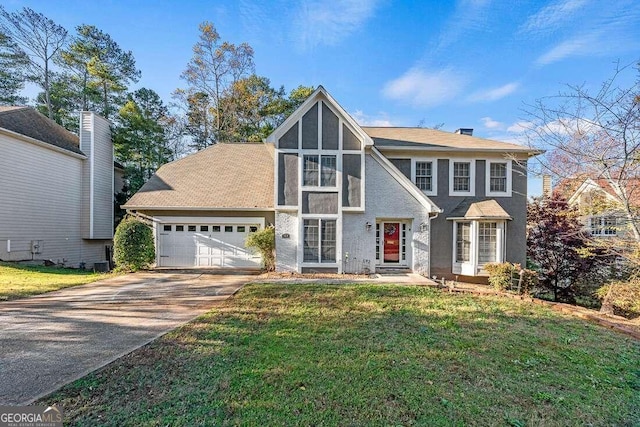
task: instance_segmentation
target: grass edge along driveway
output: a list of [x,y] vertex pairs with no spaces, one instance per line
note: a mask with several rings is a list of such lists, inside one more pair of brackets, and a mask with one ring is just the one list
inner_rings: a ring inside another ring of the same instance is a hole
[[399,425],[546,425],[609,425],[632,426],[640,424],[640,343],[628,337],[530,303],[492,296],[454,295],[429,288],[357,284],[353,285],[250,285],[212,311],[177,330],[41,400],[41,404],[62,403],[67,418],[65,425]]
[[113,276],[113,273],[96,273],[92,271],[66,268],[40,266],[34,265],[22,265],[14,263],[0,262],[0,301],[16,299],[53,291],[69,287],[90,283]]

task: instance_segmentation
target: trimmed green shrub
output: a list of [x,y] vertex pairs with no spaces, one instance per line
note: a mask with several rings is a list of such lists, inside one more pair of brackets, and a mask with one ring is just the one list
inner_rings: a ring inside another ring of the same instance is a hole
[[114,260],[118,269],[128,271],[137,271],[147,267],[155,261],[155,248],[152,230],[148,225],[132,216],[126,216],[120,223],[116,229],[114,237]]
[[520,282],[519,294],[528,295],[537,284],[537,272],[527,269],[522,269],[520,264],[516,263],[514,264],[507,262],[503,263],[490,263],[485,265],[484,268],[489,274],[489,284],[498,290],[516,290]]
[[263,229],[250,234],[247,238],[245,244],[247,247],[256,249],[261,254],[262,258],[263,266],[266,271],[271,271],[275,270],[275,227],[267,227]]
[[633,318],[640,317],[640,277],[635,277],[627,281],[616,281],[601,287],[596,292],[596,296],[602,300],[602,305],[604,310],[610,309],[616,314],[629,318]]
[[489,284],[498,290],[506,290],[512,287],[513,274],[520,270],[515,270],[515,265],[507,262],[502,263],[490,263],[485,265],[484,268],[489,274]]

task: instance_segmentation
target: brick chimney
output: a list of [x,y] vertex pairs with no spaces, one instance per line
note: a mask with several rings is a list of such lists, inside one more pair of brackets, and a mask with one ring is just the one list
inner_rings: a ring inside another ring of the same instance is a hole
[[551,176],[545,173],[542,177],[542,195],[546,197],[551,197],[552,193],[552,183]]

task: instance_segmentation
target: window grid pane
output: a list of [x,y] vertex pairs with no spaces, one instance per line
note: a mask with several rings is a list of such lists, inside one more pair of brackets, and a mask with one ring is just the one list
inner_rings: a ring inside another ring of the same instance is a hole
[[490,192],[507,192],[507,163],[490,163]]
[[432,191],[432,162],[416,162],[416,174],[415,172],[416,186],[423,191]]
[[378,223],[376,223],[376,260],[379,260],[380,258],[380,224]]
[[481,222],[477,225],[479,226],[478,235],[478,263],[483,264],[497,261],[497,223]]
[[322,227],[321,254],[321,262],[336,262],[336,220],[321,220]]
[[336,156],[321,156],[321,164],[322,168],[321,173],[321,186],[327,186],[332,187],[336,185]]
[[318,224],[319,220],[311,220],[305,219],[304,222],[304,262],[318,262],[319,254],[318,248],[319,244],[319,228]]
[[303,186],[318,186],[318,175],[319,171],[318,164],[318,155],[308,155],[304,156],[303,179]]
[[470,231],[471,229],[471,223],[467,222],[462,223],[457,223],[456,242],[456,262],[466,262],[470,261],[470,253],[471,243],[470,239],[471,235]]
[[470,162],[454,162],[453,181],[453,191],[463,191],[467,192],[470,191]]

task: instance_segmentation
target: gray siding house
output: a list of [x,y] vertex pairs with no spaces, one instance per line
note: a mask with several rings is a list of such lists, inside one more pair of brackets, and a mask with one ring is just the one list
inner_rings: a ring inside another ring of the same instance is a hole
[[469,130],[452,133],[420,128],[394,128],[360,127],[323,88],[319,87],[263,144],[220,144],[160,168],[157,173],[125,206],[128,210],[145,216],[155,222],[159,266],[259,266],[259,259],[243,246],[246,235],[268,224],[275,226],[277,271],[361,273],[392,269],[408,269],[430,276],[467,278],[471,280],[486,276],[483,266],[489,262],[525,262],[525,236],[527,184],[526,161],[533,153],[527,147],[472,137]]
[[122,183],[122,170],[114,167],[113,149],[108,121],[90,112],[80,112],[80,136],[74,135],[30,107],[0,107],[0,260],[11,261],[34,260],[48,260],[76,268],[82,263],[91,268],[94,262],[106,261],[106,247],[112,245],[114,197],[116,181]]

